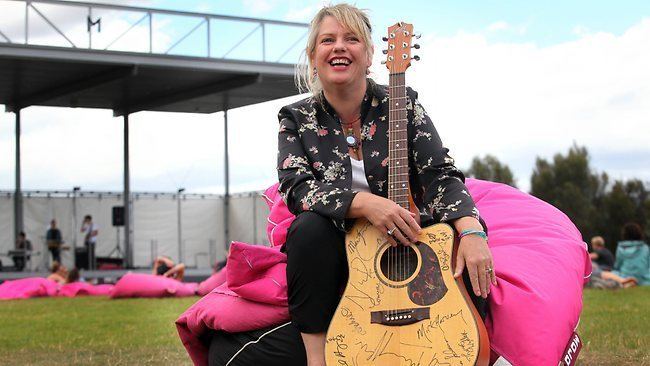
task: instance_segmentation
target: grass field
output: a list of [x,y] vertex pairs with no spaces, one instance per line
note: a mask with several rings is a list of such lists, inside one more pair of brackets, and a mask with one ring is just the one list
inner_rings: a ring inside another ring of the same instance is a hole
[[[178,338],[173,321],[198,298],[136,299],[114,300],[86,297],[82,298],[46,298],[0,302],[0,365],[192,365]],[[579,359],[579,365],[650,365],[650,287],[613,291],[585,290],[585,305],[579,330],[584,346]]]

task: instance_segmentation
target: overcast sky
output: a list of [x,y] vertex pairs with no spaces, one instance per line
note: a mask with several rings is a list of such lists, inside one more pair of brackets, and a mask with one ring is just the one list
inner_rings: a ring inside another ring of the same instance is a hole
[[[513,169],[518,185],[527,191],[536,156],[550,159],[556,152],[565,153],[573,143],[589,148],[592,167],[617,179],[639,178],[650,182],[650,1],[553,1],[535,2],[495,1],[421,1],[401,2],[398,8],[390,1],[356,1],[357,6],[369,9],[373,24],[376,53],[372,77],[386,83],[387,71],[381,64],[381,37],[388,26],[399,20],[410,21],[423,36],[419,41],[422,60],[409,69],[406,82],[415,88],[460,169],[468,167],[473,156],[493,154]],[[122,119],[105,110],[29,107],[22,112],[22,185],[27,190],[68,190],[77,185],[84,190],[122,190]],[[131,188],[136,191],[173,191],[184,186],[188,192],[223,193],[223,114],[205,115],[141,112],[131,115]],[[299,98],[294,97],[230,111],[231,191],[263,190],[277,179],[275,171],[277,112],[282,106]],[[150,1],[120,1],[140,6],[307,22],[320,6],[320,1],[268,0],[220,1]],[[14,114],[0,113],[0,190],[14,189]],[[160,31],[157,47],[163,48],[177,41],[173,23],[160,24]],[[0,32],[19,35],[19,17],[7,20],[7,11],[0,11]],[[59,12],[57,20],[64,23],[69,20],[71,34],[75,28],[69,12]],[[191,50],[200,40],[186,40],[177,50]],[[110,35],[111,29],[104,21],[102,32]],[[128,24],[129,19],[117,18],[112,21]],[[128,42],[135,42],[143,36],[134,35]],[[0,9],[8,3],[0,0]]]

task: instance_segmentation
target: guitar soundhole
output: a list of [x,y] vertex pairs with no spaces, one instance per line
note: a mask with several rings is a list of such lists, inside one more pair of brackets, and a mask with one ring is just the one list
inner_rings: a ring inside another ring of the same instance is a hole
[[396,247],[388,246],[386,250],[383,253],[380,260],[380,268],[382,273],[388,280],[396,282],[402,282],[410,278],[414,274],[418,267],[418,257],[415,249],[410,246],[404,246],[400,245]]

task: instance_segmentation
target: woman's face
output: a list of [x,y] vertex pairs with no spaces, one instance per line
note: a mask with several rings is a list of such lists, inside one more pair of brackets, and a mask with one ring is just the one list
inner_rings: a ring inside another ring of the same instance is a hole
[[354,34],[349,30],[345,28],[332,16],[326,16],[321,23],[316,41],[316,45],[311,57],[312,64],[316,69],[323,88],[327,90],[327,88],[348,85],[353,85],[361,81],[365,82],[366,72],[367,68],[371,66],[372,60],[368,55],[366,46],[361,38]]

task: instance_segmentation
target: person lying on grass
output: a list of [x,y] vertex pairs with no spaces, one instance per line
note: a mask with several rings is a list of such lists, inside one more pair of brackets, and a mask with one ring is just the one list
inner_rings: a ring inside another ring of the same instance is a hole
[[61,264],[57,261],[54,261],[50,269],[51,274],[46,278],[56,282],[61,285],[65,284],[68,277],[68,271],[67,267]]
[[183,263],[175,264],[173,260],[166,256],[158,256],[154,262],[152,272],[153,275],[157,275],[172,278],[182,282],[184,275],[185,266]]

